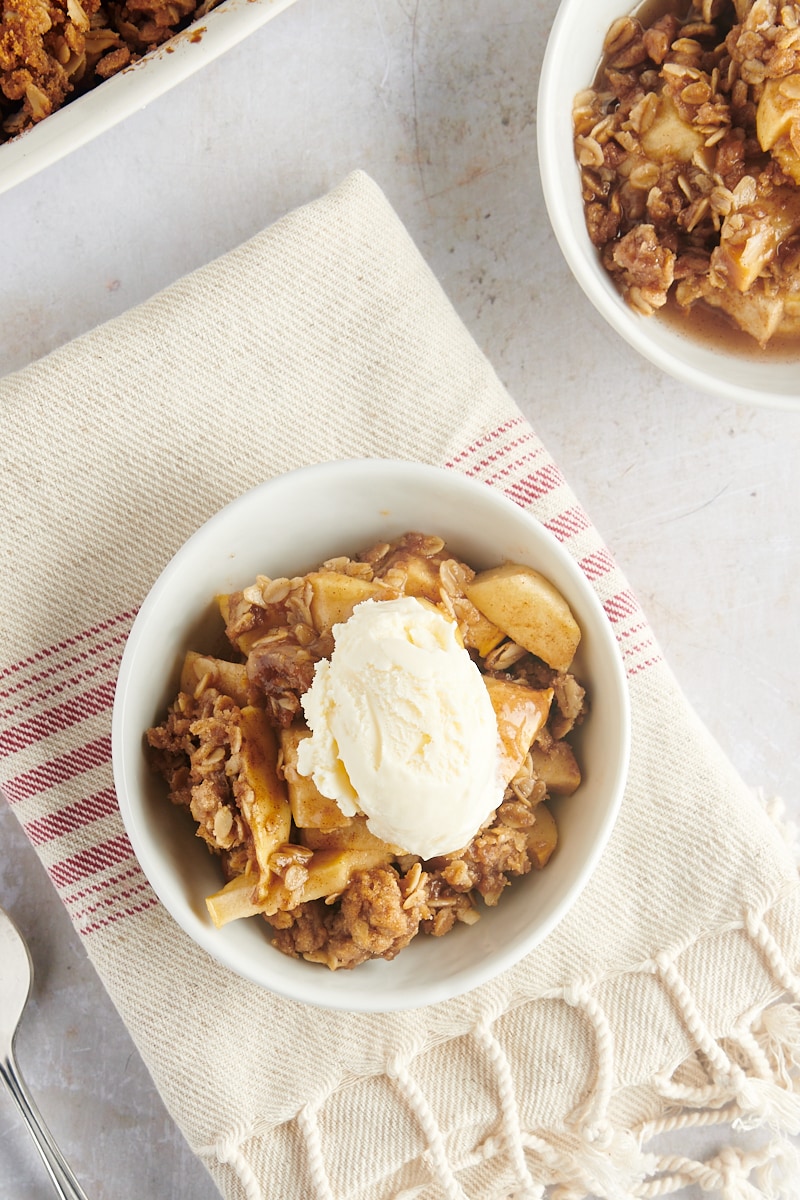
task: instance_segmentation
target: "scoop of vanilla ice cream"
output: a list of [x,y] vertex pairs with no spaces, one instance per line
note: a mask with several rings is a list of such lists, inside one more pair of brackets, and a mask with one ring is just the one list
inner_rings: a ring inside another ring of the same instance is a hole
[[458,640],[456,625],[432,606],[412,597],[386,601],[367,600],[358,605],[348,621],[333,628],[335,646],[331,659],[318,662],[313,681],[301,702],[312,736],[299,742],[298,771],[312,779],[322,794],[335,800],[344,814],[366,813],[368,828],[380,839],[425,859],[457,850],[466,845],[501,801],[504,789],[499,770],[497,722],[480,672]]

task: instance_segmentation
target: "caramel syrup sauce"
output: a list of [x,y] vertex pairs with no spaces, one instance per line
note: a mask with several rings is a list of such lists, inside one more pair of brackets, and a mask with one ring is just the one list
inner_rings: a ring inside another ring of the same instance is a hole
[[[774,334],[765,347],[760,346],[751,335],[744,332],[728,314],[707,304],[702,300],[696,302],[688,309],[680,308],[671,293],[665,306],[647,319],[654,319],[666,324],[681,334],[717,350],[748,360],[768,360],[794,362],[800,357],[800,333]],[[646,29],[662,16],[671,13],[678,17],[682,25],[701,19],[701,13],[691,0],[645,0],[630,13]],[[731,0],[731,12],[716,20],[720,43],[737,21]],[[606,63],[602,60],[592,85],[598,91],[604,91],[604,72]]]
[[650,317],[641,318],[647,320],[656,320],[669,326],[677,332],[718,351],[747,360],[763,361],[796,362],[800,356],[800,334],[775,334],[763,348],[751,336],[743,331],[727,314],[708,305],[702,300],[697,302],[688,309],[682,309],[671,295],[665,306]]

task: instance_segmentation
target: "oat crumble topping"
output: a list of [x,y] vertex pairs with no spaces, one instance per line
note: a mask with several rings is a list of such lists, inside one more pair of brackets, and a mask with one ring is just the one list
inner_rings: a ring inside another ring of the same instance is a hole
[[595,84],[576,96],[573,111],[575,153],[580,167],[587,228],[602,260],[631,307],[647,316],[672,301],[684,312],[699,304],[722,312],[763,348],[776,335],[800,335],[800,2],[781,4],[773,0],[699,0],[688,8],[663,13],[646,26],[635,14],[615,20],[605,37],[603,66]]
[[[220,860],[227,885],[207,901],[216,923],[259,913],[273,928],[273,944],[284,953],[335,969],[354,967],[371,958],[392,959],[419,933],[438,937],[480,918],[481,905],[496,905],[513,879],[546,865],[557,844],[557,825],[548,804],[552,797],[571,795],[580,783],[580,771],[567,737],[588,711],[585,690],[568,670],[552,668],[489,621],[464,592],[477,577],[471,567],[453,557],[441,538],[410,532],[392,542],[373,546],[355,558],[334,558],[304,577],[271,579],[260,575],[251,585],[220,600],[231,661],[190,652],[185,661],[180,689],[163,722],[146,731],[151,765],[165,779],[170,801],[191,813],[197,834]],[[315,663],[332,652],[332,627],[366,597],[390,599],[413,594],[453,618],[494,699],[499,735],[510,761],[503,800],[465,848],[427,861],[382,842],[368,831],[363,816],[347,817],[296,769],[298,743],[308,735],[299,700],[310,684]]]

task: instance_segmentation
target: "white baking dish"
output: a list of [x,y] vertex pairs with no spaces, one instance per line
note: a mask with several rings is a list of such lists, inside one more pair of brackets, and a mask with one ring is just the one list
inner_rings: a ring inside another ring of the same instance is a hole
[[15,139],[0,145],[0,193],[6,191],[78,148],[135,112],[235,45],[291,5],[295,0],[224,0],[219,6],[146,56],[63,107]]

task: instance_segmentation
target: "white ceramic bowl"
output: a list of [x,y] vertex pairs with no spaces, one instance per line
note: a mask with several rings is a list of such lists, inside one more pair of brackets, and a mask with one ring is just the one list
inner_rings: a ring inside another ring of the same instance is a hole
[[[625,785],[629,740],[628,693],[616,641],[599,600],[572,558],[544,528],[502,495],[459,474],[412,463],[356,459],[313,466],[268,481],[226,506],[187,541],[154,584],[134,623],[122,659],[113,716],[114,775],[123,820],[144,873],[175,920],[209,954],[244,977],[285,996],[326,1007],[363,1011],[399,1010],[448,999],[492,978],[533,949],[564,916],[590,877],[611,832]],[[576,667],[591,696],[591,713],[581,729],[578,750],[584,776],[579,793],[555,806],[561,834],[560,845],[546,869],[515,880],[495,909],[487,910],[475,926],[462,926],[440,939],[419,935],[393,962],[369,961],[351,971],[329,972],[326,968],[284,956],[270,945],[270,927],[257,916],[215,930],[203,899],[222,884],[219,865],[196,836],[189,817],[167,802],[163,782],[147,768],[143,732],[160,719],[175,693],[183,654],[220,628],[213,596],[246,585],[259,573],[278,576],[304,572],[330,556],[353,552],[409,530],[437,533],[465,560],[479,568],[513,559],[539,567],[566,596],[584,633]]]
[[0,145],[0,194],[54,163],[139,110],[229,49],[291,5],[295,0],[224,0],[218,7],[136,62],[64,106],[15,139]]
[[658,319],[639,316],[623,300],[600,263],[598,253],[590,241],[585,224],[578,169],[573,152],[572,111],[574,95],[591,85],[600,63],[605,35],[613,20],[629,11],[621,0],[562,0],[549,36],[539,84],[537,127],[539,165],[547,210],[557,241],[578,283],[609,325],[648,360],[689,386],[733,400],[795,409],[800,408],[800,371],[798,362],[756,354],[746,356],[728,353],[687,336]]

